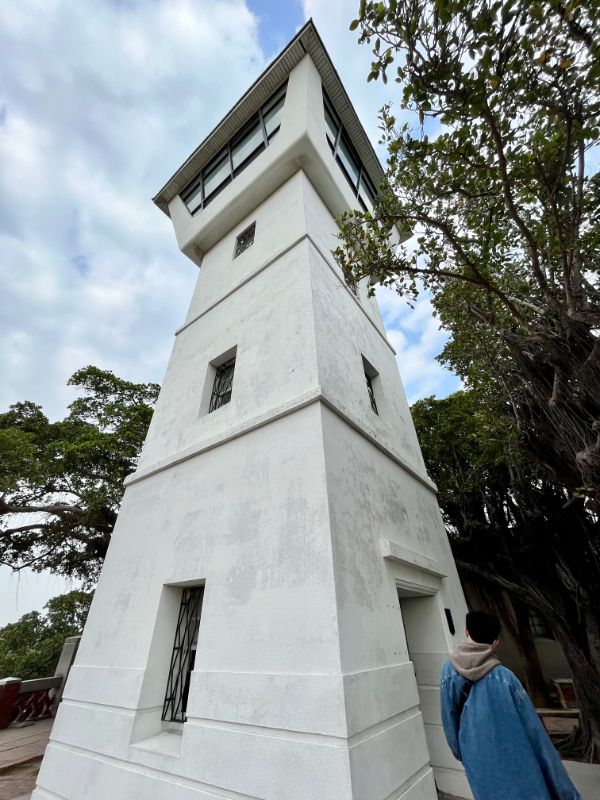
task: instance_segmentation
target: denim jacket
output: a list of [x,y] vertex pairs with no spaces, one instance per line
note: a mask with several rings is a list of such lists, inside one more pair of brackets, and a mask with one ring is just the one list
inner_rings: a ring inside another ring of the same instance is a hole
[[442,721],[447,741],[454,756],[463,763],[475,800],[580,800],[580,795],[573,785],[560,759],[521,684],[511,671],[500,665],[473,684],[459,722],[457,708],[461,691],[466,681],[448,660],[441,670],[441,707]]

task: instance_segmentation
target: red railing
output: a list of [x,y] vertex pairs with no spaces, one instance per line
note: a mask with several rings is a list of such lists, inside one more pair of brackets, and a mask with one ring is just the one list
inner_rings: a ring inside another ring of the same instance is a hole
[[35,721],[54,716],[57,707],[60,701],[66,680],[78,649],[81,636],[72,636],[65,639],[55,672],[55,676],[23,681],[16,677],[8,677],[0,680],[0,729],[8,727],[12,723],[16,724],[28,721]]
[[0,681],[0,729],[4,728],[13,723],[19,723],[27,721],[36,721],[54,716],[54,706],[57,700],[57,695],[63,684],[63,675],[57,675],[52,677],[22,681],[16,678],[10,678]]
[[57,691],[62,682],[62,675],[46,678],[30,680],[22,682],[17,696],[15,700],[12,722],[36,721],[53,716],[53,705]]

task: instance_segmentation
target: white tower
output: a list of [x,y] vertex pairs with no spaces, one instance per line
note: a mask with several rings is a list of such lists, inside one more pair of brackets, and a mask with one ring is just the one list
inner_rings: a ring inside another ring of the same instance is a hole
[[391,346],[387,342],[378,309],[363,286],[354,296],[330,254],[336,243],[336,214],[370,202],[383,172],[315,29],[310,21],[161,190],[154,201],[171,217],[180,249],[201,269],[187,318],[179,330],[137,472],[130,476],[115,533],[33,797],[46,800],[434,800],[437,787],[454,795],[469,796],[464,776],[445,745],[439,717],[437,684],[440,666],[453,645],[452,626],[462,627],[465,605],[431,482],[427,477]]

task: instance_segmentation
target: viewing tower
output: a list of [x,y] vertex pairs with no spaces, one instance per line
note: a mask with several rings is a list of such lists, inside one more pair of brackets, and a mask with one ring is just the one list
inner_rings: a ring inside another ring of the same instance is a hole
[[464,775],[445,744],[439,716],[438,675],[467,611],[431,481],[427,477],[395,359],[376,304],[362,284],[354,295],[330,253],[336,246],[336,216],[349,208],[370,208],[384,173],[312,22],[308,22],[159,192],[154,202],[171,218],[179,247],[200,270],[185,324],[179,329],[137,471],[129,477],[117,525],[33,797],[44,800],[435,800],[436,786],[452,795],[470,796]]

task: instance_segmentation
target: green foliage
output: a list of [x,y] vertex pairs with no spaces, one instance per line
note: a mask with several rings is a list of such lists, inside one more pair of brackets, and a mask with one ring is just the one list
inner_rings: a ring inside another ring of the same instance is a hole
[[[509,405],[499,397],[493,400],[473,390],[465,390],[440,400],[430,397],[416,402],[411,409],[427,469],[438,488],[438,499],[456,555],[464,561],[488,569],[493,566],[496,574],[514,582],[517,590],[526,592],[537,583],[536,593],[547,596],[544,612],[556,618],[561,612],[557,603],[552,610],[550,599],[555,593],[565,592],[565,603],[571,602],[571,590],[578,585],[578,602],[596,610],[600,591],[600,573],[590,568],[590,541],[600,534],[600,524],[597,518],[589,513],[581,500],[569,502],[569,496],[564,487],[548,478],[546,471],[525,455],[519,444],[517,427]],[[569,547],[565,549],[565,531],[569,532],[568,539]],[[555,570],[560,558],[561,578]],[[530,604],[540,608],[539,597]]]
[[[560,3],[549,0],[442,0],[402,2],[363,2],[353,28],[360,30],[360,41],[372,45],[374,58],[368,79],[395,77],[400,114],[410,110],[420,125],[399,124],[390,104],[382,110],[383,137],[389,152],[387,179],[374,212],[349,214],[342,221],[343,244],[336,255],[347,275],[357,281],[364,277],[395,288],[410,301],[423,289],[431,293],[437,314],[453,337],[442,358],[480,392],[503,393],[518,421],[520,444],[573,494],[582,493],[600,503],[600,224],[600,179],[586,167],[588,152],[600,142],[600,23],[595,2]],[[411,241],[398,247],[396,231]]]
[[508,592],[527,606],[535,608],[545,617],[562,647],[573,672],[581,710],[584,735],[581,753],[593,757],[600,739],[600,699],[597,688],[600,682],[600,572],[597,567],[600,521],[581,499],[570,498],[564,487],[549,478],[547,470],[525,455],[520,445],[516,422],[509,403],[469,389],[440,400],[427,398],[414,404],[412,412],[423,454],[429,473],[438,486],[440,507],[459,569],[471,577]]
[[522,480],[527,475],[531,481],[531,467],[526,464],[518,447],[515,424],[508,409],[498,402],[491,408],[473,391],[460,391],[444,399],[426,398],[415,403],[411,410],[423,455],[430,475],[438,487],[438,500],[449,532],[454,542],[472,542],[478,535],[489,536],[490,520],[497,518],[498,512],[493,506],[500,501],[501,512],[506,508],[503,504],[507,495],[515,494],[512,484]]
[[66,594],[50,599],[45,607],[46,611],[43,615],[36,611],[23,615],[18,622],[7,625],[0,629],[0,678],[9,677],[18,677],[24,680],[53,676],[66,637],[80,634],[84,625],[93,594],[80,591],[72,591]]
[[[537,608],[549,621],[571,665],[582,715],[581,753],[593,758],[600,748],[600,605],[600,338],[600,180],[587,166],[589,153],[600,141],[600,21],[595,3],[546,0],[405,0],[383,3],[362,1],[356,28],[375,56],[367,80],[395,77],[399,107],[382,109],[382,131],[389,155],[387,177],[373,214],[348,214],[342,221],[343,244],[335,254],[347,275],[356,281],[364,277],[396,289],[410,301],[423,289],[431,295],[435,311],[452,336],[441,357],[464,378],[469,390],[442,401],[423,400],[412,409],[429,471],[439,487],[442,512],[460,568]],[[408,112],[419,122],[413,128],[395,118]]]
[[63,421],[50,422],[38,406],[30,402],[18,403],[0,416],[0,562],[18,570],[27,565],[38,571],[49,569],[57,573],[82,579],[90,584],[95,580],[107,550],[123,491],[123,481],[134,469],[152,414],[159,387],[155,384],[136,384],[120,379],[111,372],[90,366],[75,373],[68,383],[83,390],[83,395],[71,404],[69,413]]

